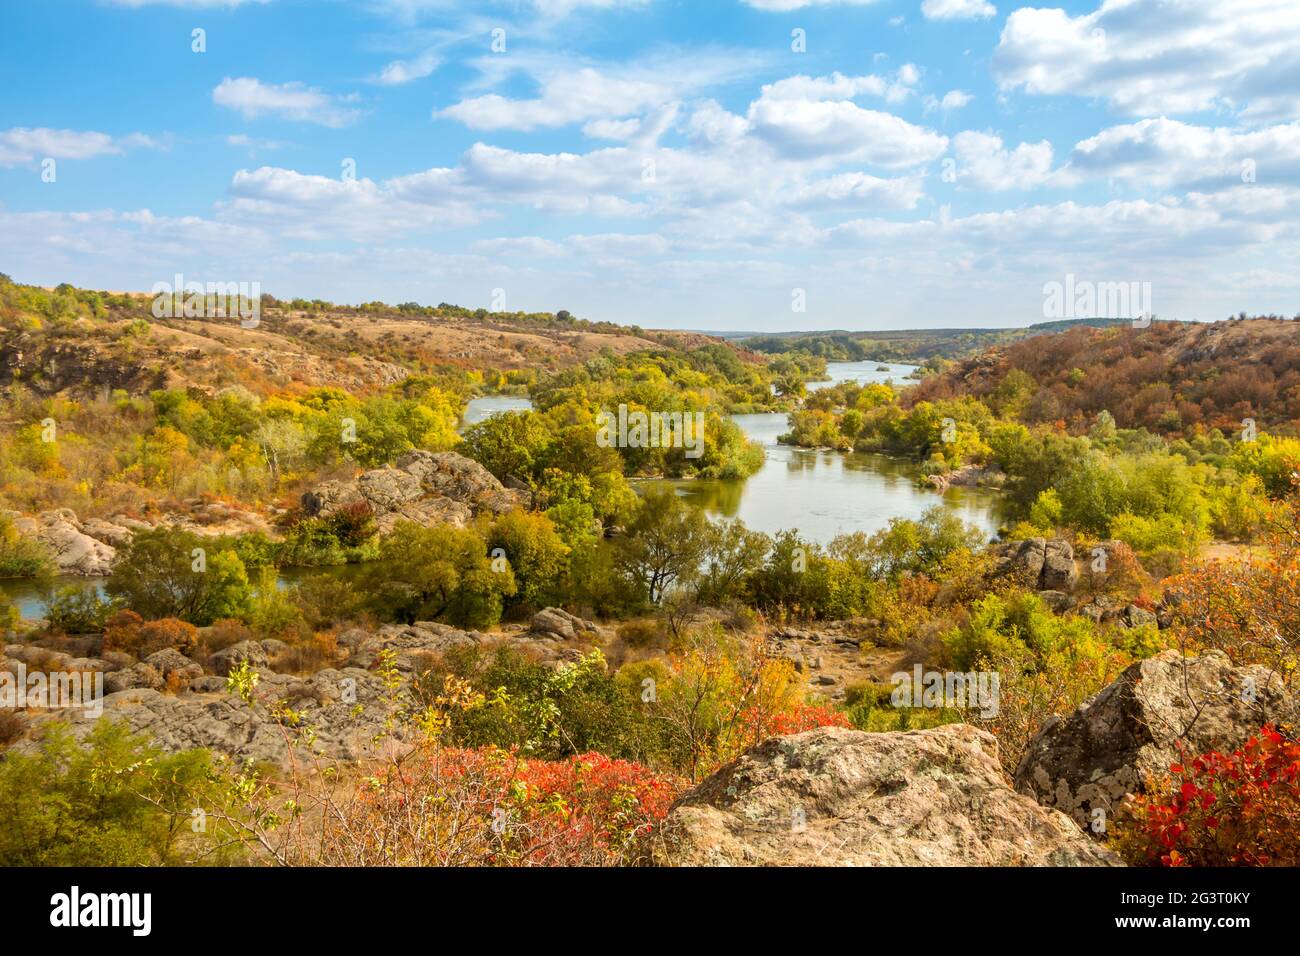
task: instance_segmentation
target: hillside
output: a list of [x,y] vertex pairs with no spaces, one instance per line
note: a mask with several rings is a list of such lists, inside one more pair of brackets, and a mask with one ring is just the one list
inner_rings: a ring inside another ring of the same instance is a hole
[[[349,306],[314,300],[283,301],[263,295],[257,327],[245,329],[236,318],[156,318],[151,312],[152,295],[99,292],[63,286],[50,290],[16,284],[0,275],[0,389],[18,382],[40,395],[120,389],[136,395],[163,388],[194,387],[209,391],[236,383],[263,393],[293,385],[338,387],[350,391],[371,391],[437,368],[512,371],[523,369],[554,370],[580,364],[605,351],[620,355],[650,349],[693,349],[717,340],[695,333],[648,330],[579,320],[566,313],[492,313],[444,304],[434,307],[377,303]],[[731,347],[748,361],[758,356]]]
[[963,360],[941,374],[927,378],[906,398],[911,403],[973,395],[995,408],[1014,403],[1025,422],[1067,422],[1073,430],[1089,425],[1103,409],[1110,412],[1120,428],[1143,428],[1170,436],[1190,434],[1201,428],[1238,432],[1245,418],[1254,419],[1258,427],[1293,435],[1300,431],[1300,322],[1261,316],[1204,324],[1156,323],[1146,329],[1122,325],[1104,329],[1074,328],[1058,334],[1012,343]]

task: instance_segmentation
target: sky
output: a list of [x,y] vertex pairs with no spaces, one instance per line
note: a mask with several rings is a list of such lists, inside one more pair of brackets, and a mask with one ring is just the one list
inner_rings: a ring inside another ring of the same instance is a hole
[[1291,0],[1081,0],[1036,8],[999,0],[225,0],[5,0],[0,5],[0,271],[22,282],[147,291],[162,281],[255,282],[275,296],[549,311],[648,327],[772,331],[1026,325],[1052,318],[1052,284],[1143,283],[1158,318],[1213,321],[1238,312],[1300,314],[1300,2]]

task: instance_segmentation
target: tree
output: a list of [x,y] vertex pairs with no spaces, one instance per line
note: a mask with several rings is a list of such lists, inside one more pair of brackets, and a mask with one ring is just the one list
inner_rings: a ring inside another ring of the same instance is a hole
[[560,601],[559,587],[568,565],[569,548],[561,538],[551,520],[542,514],[513,511],[498,518],[488,529],[487,544],[490,557],[496,561],[498,548],[514,574],[517,590],[507,605],[535,609]]
[[461,627],[490,627],[500,619],[504,598],[516,593],[517,584],[508,564],[494,569],[483,539],[472,530],[445,525],[426,527],[402,520],[382,542],[377,560],[368,566],[361,580],[362,590],[370,593],[370,607],[381,616],[408,624],[420,620],[442,621]]
[[615,547],[615,567],[637,586],[651,603],[657,604],[672,586],[690,581],[697,572],[710,536],[708,521],[700,511],[683,503],[672,489],[653,489],[645,497],[625,536],[618,540]]
[[251,588],[244,565],[230,543],[222,539],[206,538],[182,529],[164,526],[137,533],[120,556],[106,585],[108,593],[147,619],[174,617],[205,627],[217,619],[243,616],[248,610]]
[[477,461],[500,480],[510,475],[520,479],[530,479],[540,468],[539,460],[552,440],[551,431],[543,415],[532,411],[513,411],[494,415],[467,428],[462,437],[462,452]]

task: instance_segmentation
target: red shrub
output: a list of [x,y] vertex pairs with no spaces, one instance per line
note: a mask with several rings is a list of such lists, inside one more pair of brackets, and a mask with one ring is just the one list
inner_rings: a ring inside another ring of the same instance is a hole
[[1300,863],[1300,744],[1287,739],[1269,725],[1230,755],[1210,752],[1171,767],[1171,776],[1129,802],[1119,828],[1118,849],[1132,863],[1169,866],[1294,866]]

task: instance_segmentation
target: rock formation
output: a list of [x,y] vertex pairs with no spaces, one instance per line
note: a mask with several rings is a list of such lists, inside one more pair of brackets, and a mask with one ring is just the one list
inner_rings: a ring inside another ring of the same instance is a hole
[[1222,652],[1214,651],[1186,660],[1174,649],[1130,665],[1117,679],[1069,715],[1049,718],[1030,743],[1015,775],[1015,789],[1071,816],[1086,826],[1095,808],[1114,813],[1126,793],[1140,792],[1148,775],[1165,775],[1173,762],[1211,750],[1229,753],[1272,719],[1296,717],[1296,702],[1278,676],[1262,666],[1234,667]]
[[991,734],[968,725],[948,725],[930,730],[871,734],[842,728],[825,728],[766,740],[680,798],[669,813],[651,857],[659,865],[865,865],[1119,865],[1117,857],[1092,842],[1069,818],[1013,791],[1004,781]]
[[400,520],[409,520],[425,526],[448,523],[462,528],[479,512],[503,513],[517,507],[528,507],[528,493],[506,488],[480,464],[457,453],[415,450],[400,456],[392,466],[366,471],[352,481],[327,481],[302,496],[302,508],[308,516],[328,516],[348,505],[365,503],[373,510],[380,532],[387,533]]

